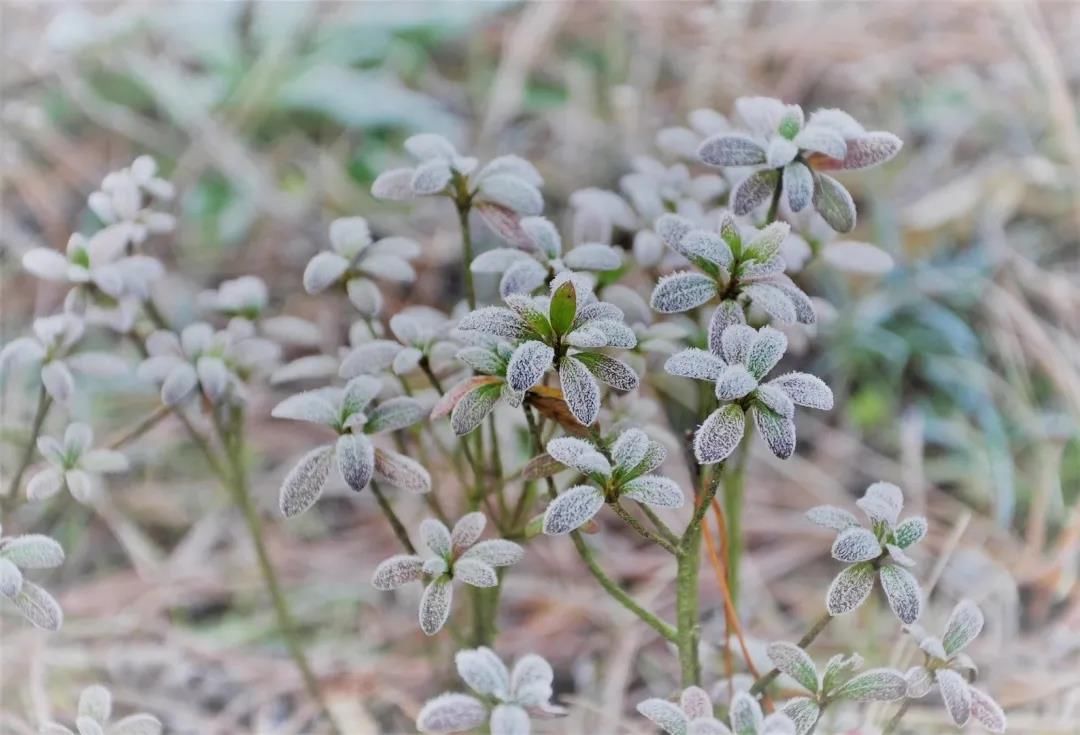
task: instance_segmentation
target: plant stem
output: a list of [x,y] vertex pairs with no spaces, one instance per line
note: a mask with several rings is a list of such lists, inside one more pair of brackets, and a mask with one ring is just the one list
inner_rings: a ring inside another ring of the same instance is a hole
[[249,531],[265,586],[273,604],[279,629],[290,655],[301,675],[305,688],[336,735],[343,735],[324,698],[318,682],[301,644],[296,626],[278,577],[265,544],[262,522],[249,490],[245,463],[242,428],[242,411],[238,408],[233,408],[231,427],[225,427],[219,416],[214,412],[214,422],[224,446],[229,470],[227,487],[235,503],[241,510]]
[[383,492],[377,481],[372,479],[369,484],[374,495],[382,511],[388,520],[396,536],[409,554],[416,555],[417,552],[409,537],[408,533],[404,525],[394,510],[389,500]]
[[[579,531],[573,531],[570,535],[577,551],[591,573],[604,590],[624,607],[660,634],[665,639],[674,642],[678,639],[675,628],[644,608],[637,602],[603,571]],[[541,454],[543,445],[541,434],[530,409],[526,404],[523,408],[534,446],[534,451]],[[550,476],[545,478],[549,496],[553,499],[558,496],[554,481]]]
[[462,240],[464,264],[463,270],[467,301],[470,309],[476,309],[476,298],[471,265],[473,258],[473,250],[469,217],[471,209],[471,201],[467,198],[460,197],[455,200]]
[[[826,611],[800,639],[797,644],[799,648],[806,649],[827,626],[833,618],[830,614]],[[762,692],[780,673],[779,669],[774,668],[756,681],[750,689],[751,694],[756,695]]]
[[[483,473],[468,443],[468,435],[459,438],[463,453],[473,473],[475,486],[475,493],[478,497],[483,491]],[[431,367],[425,355],[419,363],[422,370],[432,386],[440,396],[445,394],[443,387]],[[480,504],[477,496],[475,505]],[[474,499],[470,497],[470,504]],[[470,510],[476,510],[472,506]]]
[[107,445],[109,449],[116,450],[136,439],[169,415],[172,409],[168,405],[162,404],[144,418],[137,424],[134,427],[113,439]]
[[728,540],[725,562],[728,575],[728,586],[733,602],[737,608],[740,589],[740,567],[744,541],[742,534],[742,518],[745,472],[748,455],[748,443],[744,440],[739,446],[730,471],[725,471],[723,481],[723,509],[727,523],[726,536]]
[[609,504],[615,513],[640,535],[647,540],[658,545],[670,553],[677,556],[681,553],[677,547],[658,535],[649,530],[617,501]]
[[765,224],[767,225],[772,223],[777,220],[779,206],[783,187],[783,179],[782,174],[777,183],[773,193]]
[[662,537],[673,545],[677,546],[679,542],[678,536],[664,523],[650,506],[642,504],[640,507],[643,512],[657,530],[661,537]]
[[897,729],[903,717],[906,713],[912,700],[906,698],[902,703],[897,711],[887,724],[881,735],[892,735]]
[[52,402],[51,398],[42,384],[39,389],[39,393],[29,439],[25,447],[19,464],[8,485],[6,493],[0,500],[0,515],[6,515],[14,506],[22,479],[33,458],[37,442]]
[[676,580],[676,599],[677,645],[683,687],[698,685],[700,681],[699,645],[700,641],[699,620],[699,573],[700,565],[702,521],[719,486],[718,482],[713,479],[713,470],[711,466],[702,471],[702,491],[697,494],[694,512],[680,542]]

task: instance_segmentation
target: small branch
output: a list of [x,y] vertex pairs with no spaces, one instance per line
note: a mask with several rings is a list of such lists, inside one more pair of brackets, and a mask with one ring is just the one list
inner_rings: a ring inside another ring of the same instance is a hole
[[404,525],[394,510],[389,500],[384,494],[377,481],[372,479],[369,484],[374,495],[382,511],[388,520],[394,532],[398,539],[405,548],[409,554],[416,555],[417,552],[409,537],[408,533]]
[[670,553],[677,556],[681,554],[680,549],[663,538],[649,530],[617,501],[608,504],[616,514],[640,535],[647,540],[659,546]]
[[778,180],[773,193],[766,219],[766,225],[773,223],[777,219],[779,206],[783,187],[783,180],[782,175]]
[[[834,617],[826,611],[803,636],[797,643],[799,648],[806,649],[828,625]],[[760,693],[780,674],[779,670],[774,668],[754,683],[750,690],[751,694],[756,695]]]
[[463,255],[463,270],[467,301],[470,309],[476,309],[476,298],[471,265],[473,258],[473,250],[469,217],[471,209],[471,198],[466,194],[460,194],[454,199],[457,212],[462,239]]
[[36,445],[52,402],[51,398],[42,384],[39,390],[38,398],[29,438],[19,464],[8,485],[6,493],[0,500],[0,510],[4,515],[13,508],[16,501],[23,476],[30,465],[34,456]]
[[132,428],[116,437],[107,443],[107,447],[113,450],[117,450],[139,437],[169,415],[172,410],[169,406],[162,404],[144,418]]
[[679,542],[679,538],[656,513],[649,505],[640,505],[642,511],[657,530],[658,533],[666,540],[672,544],[677,546]]
[[881,735],[892,735],[897,729],[902,719],[908,710],[911,702],[911,699],[905,699],[902,703],[897,711],[887,724]]

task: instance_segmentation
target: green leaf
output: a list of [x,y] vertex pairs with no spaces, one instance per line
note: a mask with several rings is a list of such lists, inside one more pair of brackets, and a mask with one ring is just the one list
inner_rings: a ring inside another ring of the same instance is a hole
[[552,296],[549,309],[549,319],[551,326],[558,335],[563,335],[569,332],[576,316],[577,306],[576,291],[572,281],[567,281],[558,287]]

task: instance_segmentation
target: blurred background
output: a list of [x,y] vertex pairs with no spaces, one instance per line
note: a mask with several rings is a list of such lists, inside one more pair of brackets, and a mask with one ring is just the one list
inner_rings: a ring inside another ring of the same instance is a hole
[[[1068,3],[359,2],[0,3],[2,154],[0,343],[24,333],[32,317],[57,310],[64,295],[21,272],[19,257],[32,246],[63,248],[72,231],[94,227],[85,199],[107,172],[149,152],[177,187],[177,234],[152,246],[173,272],[159,296],[179,322],[192,318],[197,291],[249,272],[267,281],[274,309],[312,319],[337,336],[352,318],[336,301],[304,295],[299,276],[335,216],[365,215],[378,231],[411,235],[424,245],[418,287],[389,293],[388,314],[407,301],[450,309],[460,297],[460,248],[450,205],[408,208],[372,201],[373,176],[401,161],[401,141],[414,132],[440,132],[481,158],[510,151],[531,159],[544,175],[547,216],[560,222],[569,193],[588,186],[616,189],[634,154],[656,155],[655,133],[704,106],[728,114],[738,96],[764,94],[812,108],[837,107],[906,141],[897,160],[849,181],[861,215],[856,237],[889,251],[897,266],[883,278],[852,275],[815,261],[799,281],[830,308],[798,361],[834,387],[839,407],[828,416],[800,414],[800,451],[783,463],[756,444],[748,482],[744,620],[756,638],[797,637],[818,614],[835,565],[828,557],[829,538],[802,520],[804,509],[824,501],[845,506],[873,479],[895,480],[932,526],[918,561],[933,594],[923,623],[936,630],[959,597],[973,597],[987,614],[988,628],[974,649],[982,683],[1006,707],[1012,733],[1080,733],[1080,441],[1080,124],[1080,6]],[[137,469],[109,487],[116,514],[103,518],[62,499],[17,513],[6,532],[51,532],[69,552],[50,584],[68,615],[62,633],[43,636],[5,613],[0,661],[0,733],[31,734],[43,718],[69,716],[82,686],[108,681],[121,706],[154,711],[173,733],[301,733],[306,704],[263,597],[242,526],[179,432],[165,423],[129,452]],[[406,732],[424,698],[453,685],[452,640],[427,640],[415,628],[414,600],[386,598],[367,584],[371,568],[393,550],[393,540],[367,495],[336,501],[293,523],[271,525],[270,543],[334,707],[353,734]],[[499,651],[506,659],[535,649],[555,664],[557,692],[572,714],[543,733],[647,733],[632,704],[669,686],[670,655],[655,643],[641,656],[642,626],[629,623],[580,568],[568,545],[543,544],[508,581]],[[893,621],[870,606],[836,623],[813,651],[817,660],[854,645],[873,666],[905,660]],[[256,492],[269,517],[303,429],[269,420],[269,395],[255,408]],[[647,598],[669,595],[666,559],[609,529],[602,542],[605,564]],[[155,399],[150,390],[76,408],[105,436],[144,415]],[[33,409],[32,394],[10,379],[3,384],[3,459],[9,468]],[[949,732],[941,705],[928,698],[906,716],[913,733]],[[720,595],[704,578],[707,641],[724,644]],[[869,732],[885,709],[836,725],[836,732]],[[405,503],[405,516],[419,520],[425,509]]]

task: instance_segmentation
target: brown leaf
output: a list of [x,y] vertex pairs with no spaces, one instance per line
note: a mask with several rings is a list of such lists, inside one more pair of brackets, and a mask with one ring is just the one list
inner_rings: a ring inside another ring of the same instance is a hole
[[579,423],[570,411],[564,399],[560,388],[547,386],[535,386],[526,393],[526,403],[535,408],[542,416],[559,424],[569,433],[578,436],[589,436],[588,428]]

